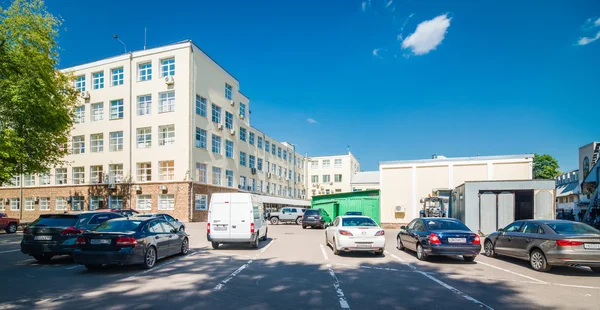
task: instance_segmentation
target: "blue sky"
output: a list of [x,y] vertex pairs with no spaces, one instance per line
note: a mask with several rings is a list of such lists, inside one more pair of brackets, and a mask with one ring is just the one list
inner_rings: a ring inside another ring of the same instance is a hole
[[190,39],[239,79],[242,92],[251,98],[252,124],[277,139],[294,143],[300,152],[315,155],[343,154],[349,145],[364,170],[375,170],[379,161],[428,158],[433,154],[452,156],[496,155],[522,153],[549,153],[557,158],[562,170],[577,168],[578,147],[600,138],[600,127],[597,116],[600,99],[600,39],[600,1],[476,1],[360,0],[184,1],[95,1],[47,0],[49,10],[65,20],[59,39],[62,68],[121,54],[123,47],[111,37],[116,32],[130,50],[143,49],[144,27],[148,30],[148,47]]

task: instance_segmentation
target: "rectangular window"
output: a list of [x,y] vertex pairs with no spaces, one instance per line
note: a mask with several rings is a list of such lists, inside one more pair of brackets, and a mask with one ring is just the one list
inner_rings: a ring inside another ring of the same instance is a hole
[[66,197],[56,197],[55,200],[55,210],[59,211],[60,210],[66,210],[67,208],[67,202]]
[[221,154],[221,137],[218,136],[213,134],[212,137],[212,152],[217,154]]
[[84,208],[84,197],[80,196],[72,196],[71,199],[71,210],[74,211],[82,211]]
[[342,174],[335,174],[334,177],[334,181],[337,183],[342,182]]
[[239,110],[240,116],[241,118],[245,118],[246,114],[246,108],[245,104],[240,102],[239,106]]
[[221,122],[221,107],[218,106],[214,104],[212,104],[212,121],[218,124],[222,123]]
[[233,158],[234,150],[234,145],[232,141],[228,140],[226,140],[226,157],[231,158]]
[[152,78],[152,65],[151,61],[146,63],[140,64],[138,66],[138,73],[139,81],[144,81],[151,80]]
[[35,202],[34,198],[30,197],[26,198],[25,197],[24,204],[24,210],[27,211],[31,211],[35,210]]
[[103,152],[103,133],[97,133],[99,134],[94,134],[90,135],[90,140],[91,152],[94,153]]
[[283,160],[287,160],[287,152],[285,149],[283,152]]
[[274,174],[276,174],[277,170],[276,166],[277,168],[276,164],[273,163],[272,166],[272,171],[270,171]]
[[9,179],[8,186],[12,186],[13,187],[22,185],[21,184],[21,180],[20,175],[16,176],[13,176],[13,177]]
[[112,120],[119,119],[123,119],[124,114],[124,110],[123,101],[122,99],[118,100],[114,100],[110,102],[110,119]]
[[271,151],[272,155],[276,156],[274,155],[276,155],[276,147],[274,143],[271,145]]
[[227,129],[233,129],[233,114],[230,113],[226,111],[225,114],[225,125]]
[[311,169],[318,169],[319,166],[318,161],[311,161]]
[[109,167],[109,183],[113,184],[122,182],[123,176],[123,164],[110,164]]
[[255,156],[251,155],[249,155],[249,168],[255,168]]
[[240,140],[245,141],[247,141],[246,134],[246,129],[241,127],[240,128]]
[[196,178],[197,182],[202,183],[207,183],[207,164],[201,163],[196,163]]
[[226,176],[227,186],[229,187],[233,187],[233,177],[234,179],[233,171],[231,170],[226,170]]
[[282,168],[280,165],[278,168],[278,174],[281,178],[282,174]]
[[207,195],[199,194],[195,194],[195,210],[207,210],[208,208],[208,197]]
[[258,158],[257,161],[257,169],[260,171],[262,171],[263,167],[263,162],[262,158]]
[[136,134],[137,148],[150,148],[152,139],[151,127],[147,127],[143,128],[139,128],[136,130]]
[[81,75],[76,77],[75,89],[79,92],[83,92],[86,91],[86,84],[85,75]]
[[341,168],[342,166],[342,159],[334,159],[334,168]]
[[196,128],[196,147],[200,148],[207,149],[206,142],[207,144],[207,134],[206,130],[201,129],[197,127]]
[[103,166],[101,165],[96,165],[94,166],[90,166],[90,183],[95,184],[103,183]]
[[158,210],[174,210],[174,194],[161,194],[160,196],[159,194],[158,205]]
[[151,195],[137,195],[136,198],[136,210],[151,210],[152,208],[152,204]]
[[173,180],[174,178],[174,161],[170,160],[172,161],[160,161],[159,164],[159,180]]
[[232,86],[226,83],[225,86],[225,98],[231,100],[232,100]]
[[247,165],[246,162],[246,153],[242,152],[240,152],[240,164],[241,166],[245,166]]
[[262,149],[263,145],[263,138],[259,136],[257,139],[257,147],[258,149]]
[[98,121],[103,120],[103,116],[104,112],[103,107],[104,107],[103,103],[96,103],[91,105],[92,110],[91,113],[91,120],[94,121]]
[[109,149],[111,152],[118,151],[122,151],[123,149],[123,131],[119,131],[117,132],[111,132],[110,134]]
[[83,105],[81,106],[77,106],[75,109],[75,116],[73,122],[77,124],[78,123],[85,123],[85,106]]
[[39,210],[41,211],[45,211],[50,210],[50,198],[48,197],[41,197],[43,198],[39,198]]
[[171,91],[167,92],[159,93],[159,113],[166,112],[170,112],[175,111],[175,93],[174,91]]
[[330,160],[323,160],[322,167],[322,168],[327,169],[325,168],[330,168]]
[[84,154],[85,152],[85,136],[74,136],[72,139],[72,154]]
[[265,140],[265,152],[268,153],[270,152],[270,142],[267,140]]
[[323,175],[322,178],[323,183],[329,183],[330,181],[330,175]]
[[102,208],[103,204],[103,196],[91,196],[90,199],[89,210],[91,211],[96,210]]
[[151,104],[152,106],[151,99],[151,95],[143,95],[137,97],[137,114],[138,116],[147,115],[151,114]]
[[311,178],[311,183],[318,183],[318,175],[312,175]]
[[196,114],[205,117],[207,116],[207,102],[206,98],[204,98],[198,95],[196,95],[196,107],[195,105],[196,110]]
[[85,184],[85,172],[84,167],[73,167],[72,170],[73,179],[73,183],[71,184]]
[[101,72],[92,73],[93,83],[93,89],[100,89],[104,88],[104,73],[103,71]]
[[20,210],[20,198],[10,198],[10,210],[12,211],[16,211]]
[[137,180],[140,182],[147,182],[152,181],[152,175],[151,162],[144,162],[140,163],[137,163]]
[[222,180],[221,173],[221,168],[219,167],[212,167],[212,184],[215,185],[221,185],[221,178]]
[[123,67],[119,67],[111,70],[111,75],[112,86],[118,86],[123,84],[124,78],[124,72]]
[[35,184],[35,175],[31,174],[32,175],[25,175],[24,178],[24,186],[34,186]]
[[39,176],[40,181],[40,185],[49,185],[50,183],[50,173],[48,172],[44,172],[46,173],[40,173]]
[[239,188],[241,188],[245,190],[246,188],[246,184],[247,184],[246,180],[247,180],[245,176],[240,176],[240,181]]
[[280,158],[282,158],[282,151],[281,147],[278,147],[277,150],[277,156]]
[[169,59],[165,59],[161,60],[161,75],[162,77],[171,76],[175,75],[175,59],[173,58],[167,58]]
[[114,209],[119,209],[119,210],[123,208],[123,197],[121,196],[109,196],[109,208]]
[[162,126],[159,126],[159,146],[171,145],[175,143],[175,125],[166,125]]
[[249,141],[248,141],[250,145],[254,145],[255,139],[255,134],[253,132],[249,132]]

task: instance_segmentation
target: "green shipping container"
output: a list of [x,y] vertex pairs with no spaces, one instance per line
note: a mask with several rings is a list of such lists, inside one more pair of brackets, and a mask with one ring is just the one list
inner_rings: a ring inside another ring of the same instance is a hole
[[354,211],[362,212],[363,215],[371,217],[381,226],[380,215],[380,190],[369,190],[367,191],[363,191],[343,193],[337,193],[326,195],[313,196],[311,203],[311,208],[314,209],[321,208],[327,212],[333,220],[335,217],[343,215],[347,212]]

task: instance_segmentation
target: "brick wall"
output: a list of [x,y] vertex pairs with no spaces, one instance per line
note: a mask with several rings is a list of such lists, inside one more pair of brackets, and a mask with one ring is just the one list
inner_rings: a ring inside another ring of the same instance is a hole
[[381,224],[382,228],[387,229],[398,229],[402,226],[405,226],[409,224],[407,223],[383,223]]
[[[203,194],[208,196],[207,207],[213,193],[234,192],[238,192],[238,190],[234,188],[227,187],[217,186],[206,184],[202,184],[194,182],[193,190],[194,192],[194,198],[196,194]],[[192,206],[193,212],[192,222],[207,222],[208,210],[196,210],[194,205]],[[192,203],[194,204],[194,200]]]

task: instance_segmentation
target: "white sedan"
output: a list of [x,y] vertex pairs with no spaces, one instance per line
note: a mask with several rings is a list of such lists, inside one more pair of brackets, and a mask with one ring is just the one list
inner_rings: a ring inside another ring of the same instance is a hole
[[385,248],[385,232],[373,219],[367,216],[338,216],[326,230],[326,243],[332,247],[334,254],[338,255],[342,251],[346,252],[357,251],[374,251],[376,255],[382,255]]

